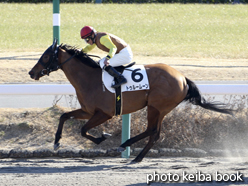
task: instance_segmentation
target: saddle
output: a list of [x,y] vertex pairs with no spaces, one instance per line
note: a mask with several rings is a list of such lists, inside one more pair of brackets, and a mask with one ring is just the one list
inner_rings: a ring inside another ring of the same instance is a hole
[[136,64],[136,62],[133,62],[131,63],[126,66],[121,65],[121,66],[114,67],[116,70],[122,74],[125,69],[128,68],[129,68]]

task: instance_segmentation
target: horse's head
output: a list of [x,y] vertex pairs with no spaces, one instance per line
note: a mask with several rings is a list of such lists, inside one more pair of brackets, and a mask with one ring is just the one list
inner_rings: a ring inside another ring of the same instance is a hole
[[39,78],[45,75],[49,75],[50,72],[58,70],[60,67],[59,63],[58,62],[58,50],[57,41],[55,38],[54,41],[52,45],[46,50],[40,58],[37,63],[31,70],[29,73],[29,74],[32,79],[39,80]]

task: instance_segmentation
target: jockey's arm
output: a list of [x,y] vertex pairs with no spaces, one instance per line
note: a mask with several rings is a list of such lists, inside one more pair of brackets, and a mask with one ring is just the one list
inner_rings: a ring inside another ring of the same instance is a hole
[[112,58],[115,54],[117,50],[117,49],[116,45],[112,42],[109,36],[110,35],[105,35],[100,38],[100,43],[105,46],[105,47],[109,49],[109,52],[106,58],[108,59]]
[[87,45],[84,49],[83,47],[82,52],[87,53],[96,47],[96,44],[92,44],[94,45]]

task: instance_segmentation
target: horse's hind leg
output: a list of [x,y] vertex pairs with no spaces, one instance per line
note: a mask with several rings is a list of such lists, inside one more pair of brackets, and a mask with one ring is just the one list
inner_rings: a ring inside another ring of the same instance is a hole
[[61,115],[57,131],[55,137],[54,149],[57,150],[59,147],[59,143],[58,143],[61,138],[62,131],[63,127],[65,121],[72,118],[75,119],[88,119],[92,116],[90,114],[86,113],[81,109],[77,109],[79,110],[70,111],[72,112],[65,113]]
[[151,148],[159,138],[161,129],[162,121],[164,117],[164,115],[158,114],[155,119],[153,114],[152,116],[151,112],[149,117],[148,115],[148,126],[147,131],[148,129],[151,133],[149,137],[149,139],[148,143],[135,159],[134,158],[133,162],[141,162],[142,160]]
[[87,131],[88,131],[93,128],[99,125],[112,118],[112,117],[106,114],[100,110],[96,111],[95,113],[82,128],[81,130],[81,134],[84,138],[85,137],[95,143],[98,144],[105,140],[106,139],[105,135],[100,136],[102,137],[96,138],[93,136],[87,133]]
[[[130,146],[136,142],[140,140],[149,136],[150,136],[150,138],[149,143],[152,139],[151,136],[155,136],[154,140],[156,141],[159,137],[160,129],[159,122],[158,124],[159,120],[160,114],[158,110],[155,108],[151,106],[148,106],[148,126],[145,132],[142,133],[130,139],[125,142],[119,147],[119,151],[124,151],[127,146]],[[143,152],[144,156],[142,157],[140,161],[141,161],[147,152]],[[137,161],[139,160],[136,157]],[[152,145],[151,146],[154,144],[151,142]],[[157,137],[156,135],[157,133]],[[149,149],[148,150],[149,152]]]
[[161,131],[154,131],[154,132],[149,138],[149,139],[148,143],[145,147],[133,161],[134,162],[141,162],[145,156],[154,144],[158,139],[159,137],[159,132]]

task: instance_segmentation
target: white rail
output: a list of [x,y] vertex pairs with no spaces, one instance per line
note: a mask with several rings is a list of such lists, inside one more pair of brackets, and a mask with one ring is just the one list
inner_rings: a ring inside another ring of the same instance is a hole
[[71,95],[75,94],[75,90],[71,84],[3,84],[1,85],[0,86],[0,95]]
[[[71,84],[1,84],[0,87],[0,95],[73,95],[75,94],[75,90]],[[224,95],[231,94],[240,95],[244,95],[248,94],[248,84],[197,84],[197,85],[199,89],[202,94]]]
[[248,84],[197,84],[197,85],[199,89],[202,94],[222,95],[234,95],[232,94],[239,95],[244,95],[248,94]]

